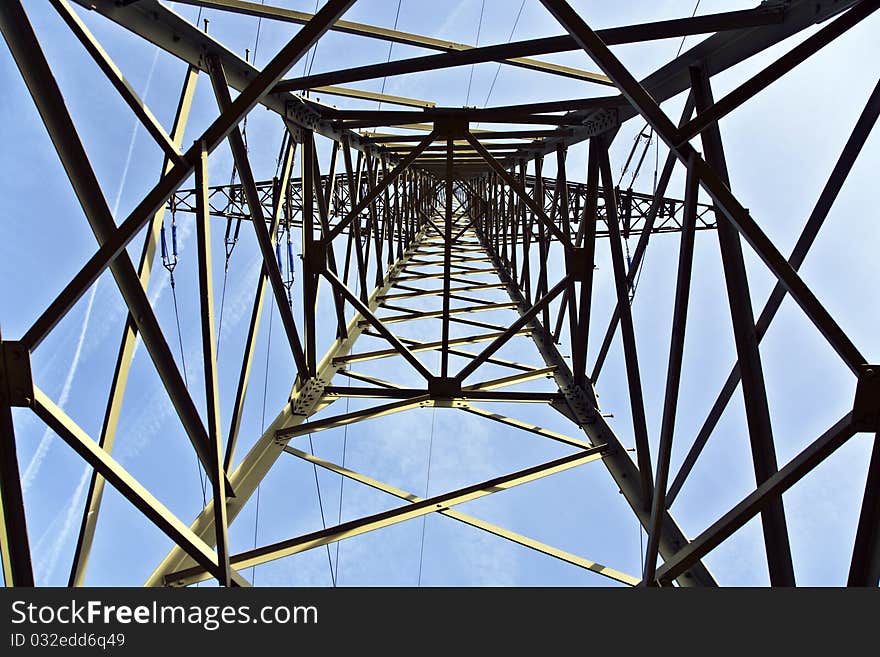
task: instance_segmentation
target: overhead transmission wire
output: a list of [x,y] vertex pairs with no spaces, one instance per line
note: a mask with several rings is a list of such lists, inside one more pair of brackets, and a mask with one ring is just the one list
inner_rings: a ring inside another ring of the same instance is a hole
[[[477,30],[475,46],[479,46],[481,33],[481,28],[483,20],[485,5],[485,0],[482,0]],[[475,64],[471,64],[465,104],[466,107],[469,102],[474,74]]]
[[[402,0],[398,0],[398,1],[393,28],[395,31],[397,28],[402,4]],[[386,64],[390,61],[393,49],[394,43],[392,40],[389,44],[386,60]],[[383,76],[380,93],[380,94],[384,94],[387,81],[387,76]],[[382,102],[380,98],[378,102],[377,110],[381,109]]]
[[[436,406],[432,406],[432,414],[429,438],[429,446],[427,466],[425,491],[424,498],[427,499],[429,495],[431,469],[433,449],[434,431],[436,415]],[[418,573],[417,586],[420,587],[422,582],[423,563],[427,515],[422,515],[422,521],[420,543]]]
[[[430,489],[431,469],[432,464],[434,435],[436,415],[436,406],[432,406],[432,413],[429,437],[429,446],[426,470],[426,479],[424,499],[428,498]],[[424,555],[427,515],[423,515],[422,520],[419,555],[417,586],[421,587],[423,569]],[[442,354],[438,354],[438,361],[442,361]]]
[[[495,87],[502,66],[502,62],[498,62],[497,67],[492,82],[490,86],[483,106],[488,108],[488,104]],[[523,11],[525,0],[522,1],[518,11],[507,41],[508,44],[512,41],[515,31]],[[478,122],[476,126],[478,128],[480,124]]]
[[[337,518],[337,525],[341,524],[342,512],[343,506],[345,475],[340,475],[339,500]],[[336,541],[335,548],[335,557],[334,561],[335,567],[334,580],[338,585],[339,579],[340,547],[341,541]],[[345,468],[346,464],[348,423],[344,425],[343,432],[342,467]],[[360,276],[356,277],[356,285],[355,296],[358,296],[360,292]],[[346,397],[346,415],[349,414],[351,397]],[[350,388],[351,382],[351,377],[349,373],[347,376],[347,384]]]
[[[272,328],[272,322],[274,314],[274,296],[269,296],[269,321],[267,335],[267,344],[261,416],[261,433],[265,432],[265,417],[267,394],[271,342]],[[257,485],[255,504],[255,517],[254,521],[253,544],[255,549],[257,546],[260,504],[260,495],[261,483]],[[275,177],[277,177],[280,169],[282,155],[279,154],[276,163],[276,170]],[[251,583],[255,582],[255,566],[251,566]],[[282,146],[281,153],[283,152],[287,137],[287,133],[285,130]],[[283,268],[279,257],[279,270],[283,272]],[[291,268],[290,273],[291,279],[293,274]]]
[[[294,265],[289,212],[288,214],[286,227],[282,229],[282,233],[286,230],[286,239],[288,255],[288,278],[285,282],[289,304],[292,310],[292,287],[294,280]],[[322,497],[316,463],[312,463],[323,530],[327,528]],[[307,53],[304,61],[303,72],[304,76],[310,75],[313,67],[317,52],[317,48],[320,42],[318,40]],[[330,544],[325,544],[330,574],[333,587],[336,587],[336,576],[330,554]],[[281,255],[281,241],[280,236],[276,240],[276,254],[279,268],[283,273],[283,267]],[[311,433],[308,434],[311,455],[314,456],[314,451]],[[320,0],[316,0],[313,14],[317,12]],[[278,161],[279,167],[282,155],[280,153]],[[259,38],[259,24],[258,26],[257,39]],[[265,393],[264,395],[264,411],[265,409]],[[267,370],[268,368],[268,354],[267,356]],[[304,93],[308,96],[308,90]],[[311,59],[308,58],[311,52]]]
[[[232,229],[233,217],[229,217],[227,221],[226,233],[224,238],[225,248],[225,261],[217,333],[217,353],[219,358],[227,283],[229,266],[231,256],[238,241],[241,224],[241,217],[236,220],[234,232]],[[253,53],[251,58],[249,49],[245,49],[245,61],[256,63],[261,30],[262,16],[258,16]],[[247,131],[247,124],[248,118],[246,114],[242,126],[242,135],[246,153],[248,152]],[[236,175],[236,167],[233,163],[230,181],[230,194],[233,194]],[[261,0],[261,5],[265,4],[265,0]]]
[[[633,186],[651,143],[654,141],[655,147],[655,157],[652,195],[656,200],[657,186],[657,180],[659,165],[659,140],[654,140],[654,130],[651,126],[644,149],[630,183],[630,187]],[[645,249],[640,267],[632,284],[629,296],[629,302],[631,306],[644,268],[644,264],[648,249]],[[628,166],[638,145],[638,140],[644,136],[644,131],[648,126],[647,121],[635,138],[635,142],[622,171],[618,183],[618,187],[626,172]],[[645,563],[644,544],[644,528],[637,518],[637,526],[639,535],[640,555],[640,562],[643,568]],[[685,34],[681,40],[676,53],[676,58],[680,55],[687,38]],[[632,268],[631,263],[628,240],[625,240],[628,269]],[[695,16],[702,0],[697,0],[691,17]]]
[[[341,541],[335,541],[335,556],[332,562],[332,578],[334,586],[338,586],[339,576],[340,552],[340,545]],[[337,515],[337,524],[341,524],[342,513],[344,497],[344,484],[346,479],[345,475],[340,475],[339,500]],[[348,423],[343,428],[342,468],[346,467],[347,447],[347,439]],[[402,0],[398,0],[394,23],[392,29],[397,30],[402,2]],[[386,59],[386,63],[390,62],[391,57],[393,50],[394,42],[389,42],[389,47]],[[356,286],[355,295],[358,295],[360,291],[360,279],[356,276]],[[384,76],[382,82],[380,94],[384,94],[387,76]],[[346,397],[346,415],[350,409],[350,397]],[[347,385],[351,385],[351,376],[347,374]],[[382,102],[380,98],[378,102],[377,109],[381,109]],[[323,518],[323,508],[322,510],[322,520]]]
[[[171,247],[169,251],[166,235],[166,226],[164,219],[160,232],[160,249],[162,262],[169,275],[169,281],[172,293],[173,307],[178,338],[182,372],[185,386],[188,390],[187,369],[183,344],[179,308],[177,298],[174,271],[179,261],[178,252],[176,217],[176,205],[172,197],[171,206]],[[206,506],[207,492],[205,477],[201,462],[196,453],[195,457],[202,495],[203,506]]]
[[[322,524],[322,528],[326,530],[327,526],[324,511],[321,491],[317,469],[317,465],[313,462],[313,470]],[[329,542],[325,544],[328,561],[329,572],[331,577],[332,586],[336,588],[336,575],[334,569],[333,562],[331,558]],[[309,431],[308,436],[310,450],[310,454],[314,456],[315,452],[312,440],[312,435]]]
[[[304,77],[310,74],[314,63],[314,59],[316,54],[319,41],[316,41],[314,45],[307,52],[304,59],[302,76]],[[317,13],[320,1],[321,0],[316,0],[313,11],[313,15]],[[307,88],[303,93],[307,98],[310,93]],[[311,53],[311,65],[309,62],[309,56]]]

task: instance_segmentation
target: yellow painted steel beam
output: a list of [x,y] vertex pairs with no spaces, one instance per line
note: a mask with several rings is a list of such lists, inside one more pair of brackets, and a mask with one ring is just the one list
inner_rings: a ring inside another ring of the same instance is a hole
[[[410,313],[387,316],[380,318],[383,323],[392,323],[443,317],[443,310],[433,311],[418,311],[414,310]],[[459,308],[453,308],[449,310],[449,316],[479,312],[515,308],[517,304],[510,302],[483,305],[482,306]]]
[[[402,124],[389,127],[427,132],[431,132],[434,128],[433,124],[427,123],[414,123],[410,124]],[[362,136],[367,137],[394,136],[402,136],[400,135],[390,135],[386,133],[382,133],[367,131],[358,133]],[[494,130],[482,129],[470,129],[471,134],[478,133],[496,132]]]
[[[500,289],[504,288],[504,284],[500,282],[498,283],[487,283],[462,286],[454,288],[450,288],[449,292],[453,293],[469,291],[477,291],[493,289]],[[382,296],[382,300],[390,299],[409,298],[442,294],[442,290],[437,289],[435,290],[425,290],[417,292],[386,294]]]
[[179,144],[167,133],[146,104],[138,95],[119,69],[79,16],[66,0],[50,0],[53,6],[99,67],[147,131],[164,151],[167,158],[176,164],[182,161]]
[[403,388],[403,386],[376,377],[346,369],[339,370],[338,374],[368,383],[371,383],[377,386],[387,388]]
[[581,440],[528,423],[501,415],[466,403],[467,404],[457,405],[463,411],[532,433],[559,442],[584,449],[592,447],[591,443]]
[[[206,571],[205,579],[212,577],[222,577],[216,554],[209,546],[181,521],[103,449],[35,385],[34,390],[33,411],[76,452],[93,467],[131,503],[137,508]],[[232,571],[233,582],[241,587],[250,585],[240,574]]]
[[340,415],[308,422],[295,426],[276,431],[276,438],[284,441],[309,433],[315,433],[370,419],[375,419],[387,415],[401,412],[426,405],[430,405],[431,401],[427,395],[419,396],[354,411]]
[[[334,31],[445,52],[471,50],[474,46],[352,21],[338,20],[330,29]],[[239,0],[181,0],[182,2],[199,6],[305,25],[315,14]],[[610,79],[601,74],[531,58],[520,57],[507,59],[503,62],[525,68],[582,80],[610,84]]]
[[[133,317],[129,314],[124,328],[98,443],[108,454],[112,452],[131,365],[137,342],[137,327]],[[82,586],[86,575],[89,557],[99,515],[104,486],[104,478],[96,471],[92,476],[85,503],[68,585],[74,587]],[[171,135],[174,146],[180,148],[191,108],[199,71],[190,65],[185,74]],[[164,204],[153,216],[146,230],[146,237],[137,272],[142,288],[147,289],[154,259],[166,210]],[[172,159],[165,157],[161,174],[166,175],[173,165]]]
[[[418,501],[403,507],[396,508],[251,550],[233,556],[230,561],[236,569],[243,569],[286,557],[341,540],[363,534],[442,510],[546,477],[602,458],[606,446],[602,445],[577,452],[568,456],[443,494]],[[186,570],[167,575],[164,582],[169,585],[183,585],[200,581],[209,577],[201,565]]]
[[[563,561],[597,573],[619,582],[632,586],[639,583],[640,579],[563,550],[554,547],[453,509],[443,509],[437,512],[445,516]],[[289,446],[284,449],[287,453],[375,489],[412,503],[421,502],[424,498],[346,468]]]
[[[443,278],[443,273],[433,273],[429,274],[427,273],[420,275],[403,276],[398,279],[400,281],[411,281]],[[493,269],[485,269],[481,270],[472,270],[462,271],[457,274],[459,276],[472,276],[484,274],[494,273],[497,271]]]
[[[334,361],[340,364],[385,358],[401,354],[395,349],[384,349],[339,357]],[[449,340],[449,345],[470,344],[494,340],[503,333],[495,332],[473,336],[466,336]],[[442,341],[424,342],[399,338],[405,344],[413,344],[409,349],[413,352],[429,351],[442,347]],[[517,332],[517,335],[527,335],[531,333],[532,328],[524,328]]]
[[541,378],[552,378],[553,374],[557,368],[553,366],[538,368],[531,372],[521,373],[489,380],[462,387],[464,390],[490,390],[513,385]]
[[[236,495],[227,500],[228,523],[233,522],[282,452],[284,444],[275,437],[279,429],[298,425],[328,403],[322,394],[323,387],[328,385],[342,365],[337,358],[349,352],[362,331],[357,325],[360,316],[356,315],[347,325],[347,337],[337,339],[318,366],[317,377],[304,384],[297,384],[291,392],[290,398],[229,478]],[[163,586],[165,574],[190,567],[195,562],[179,547],[174,547],[147,580],[146,586]],[[396,264],[389,269],[381,287],[377,287],[368,300],[368,306],[374,310],[378,307],[378,296],[389,289],[392,281],[422,238],[422,233]],[[209,501],[207,505],[192,523],[192,531],[205,542],[212,543],[214,534],[213,519],[213,504]]]
[[379,101],[383,103],[390,104],[413,107],[428,108],[432,108],[436,106],[435,102],[369,91],[340,86],[330,85],[315,87],[310,90],[313,93],[321,93],[329,95],[375,101]]

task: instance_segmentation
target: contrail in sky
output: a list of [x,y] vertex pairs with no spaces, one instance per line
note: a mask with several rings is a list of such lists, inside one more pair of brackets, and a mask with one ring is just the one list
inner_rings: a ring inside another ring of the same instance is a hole
[[[77,487],[65,508],[56,517],[65,514],[65,522],[49,550],[47,556],[40,560],[38,568],[43,574],[44,582],[50,578],[57,563],[61,550],[74,527],[76,512],[82,503],[91,468],[86,465]],[[74,377],[78,368],[81,353],[91,316],[94,301],[99,281],[93,285],[74,356],[67,374],[58,403],[59,407],[64,408],[67,402]],[[23,490],[27,491],[45,459],[54,432],[47,427],[35,452],[25,471],[22,481]],[[132,129],[125,160],[112,211],[113,217],[117,215],[123,191],[131,164],[140,122],[135,118]],[[150,88],[158,59],[159,51],[157,46],[151,63],[142,98],[146,98]]]
[[[71,364],[68,370],[58,401],[58,406],[64,408],[68,400],[72,386],[73,379],[77,370],[98,286],[97,282],[93,287],[89,296],[85,315]],[[48,426],[43,434],[36,450],[29,462],[22,478],[22,487],[24,492],[28,491],[34,479],[38,473],[48,451],[54,433]]]

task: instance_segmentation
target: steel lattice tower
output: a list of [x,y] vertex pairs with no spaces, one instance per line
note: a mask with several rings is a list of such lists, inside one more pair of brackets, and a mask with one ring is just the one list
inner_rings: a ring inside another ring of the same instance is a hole
[[[0,478],[3,570],[8,585],[34,585],[11,407],[28,407],[92,468],[69,584],[83,584],[106,482],[171,539],[175,547],[155,569],[147,585],[185,585],[211,578],[224,585],[247,585],[244,569],[434,512],[625,584],[715,586],[703,558],[753,518],[760,517],[770,582],[781,587],[796,584],[782,495],[858,432],[875,434],[847,583],[876,586],[880,575],[880,376],[797,272],[880,113],[880,85],[871,93],[791,254],[787,259],[731,190],[718,121],[879,9],[878,0],[777,0],[750,9],[597,30],[564,0],[540,0],[565,32],[562,36],[474,47],[342,19],[355,0],[327,0],[315,15],[260,3],[237,0],[186,0],[183,4],[289,24],[292,38],[260,70],[157,0],[53,0],[31,11],[56,10],[166,156],[160,178],[129,215],[116,223],[25,8],[19,0],[0,2],[0,27],[99,246],[24,335],[0,342]],[[295,437],[432,405],[457,409],[570,447],[569,455],[441,494],[421,497],[298,449]],[[594,461],[601,461],[648,537],[642,572],[627,574],[456,510],[457,505]],[[786,296],[795,303],[854,375],[856,394],[837,422],[786,463],[778,464],[759,345]],[[30,372],[30,355],[105,271],[109,269],[128,310],[100,435],[90,436],[42,391]],[[195,520],[177,517],[113,458],[122,402],[137,339],[141,339],[209,481],[210,500]],[[285,453],[404,500],[392,509],[231,555],[228,528]],[[717,234],[737,360],[678,472],[670,467],[697,232]],[[561,90],[570,78],[604,85],[610,95],[500,107],[441,107],[416,99],[353,89],[345,84],[485,62],[498,62],[555,76]],[[193,214],[197,236],[204,411],[196,404],[146,292],[168,212]],[[691,539],[678,526],[669,511],[729,402],[742,390],[755,489]],[[220,417],[211,228],[222,221],[252,230],[262,261],[233,403]],[[675,288],[667,301],[673,317],[660,432],[649,432],[630,295],[650,241],[662,232],[680,239]],[[82,9],[96,13],[187,64],[173,125],[167,130],[144,103],[82,20]],[[265,299],[273,298],[296,372],[287,402],[245,454],[235,454]],[[434,50],[434,54],[291,78],[294,66],[330,30]],[[614,182],[608,150],[621,125],[643,120],[669,150],[653,194],[621,188]],[[601,413],[595,383],[619,328],[633,433],[622,440]],[[278,116],[285,129],[274,180],[256,181],[242,123],[259,104]],[[698,43],[638,81],[608,47],[699,34]],[[821,22],[821,28],[718,99],[713,96],[712,77]],[[590,333],[596,249],[601,242],[610,248],[616,306],[605,333]],[[208,78],[219,110],[190,148],[181,148],[197,80]],[[743,250],[750,247],[777,281],[758,319],[754,318]],[[395,358],[417,376],[418,385],[405,385],[358,371],[358,363]],[[223,186],[208,185],[210,153],[228,142],[238,180]],[[304,90],[406,107],[402,109],[338,109],[303,95]],[[527,421],[529,406],[546,403],[570,422],[570,436]],[[534,56],[584,50],[601,73],[548,63]],[[299,230],[298,281],[291,287],[278,239]],[[565,162],[569,146],[587,141],[586,182],[576,182]],[[526,336],[533,352],[516,362],[498,354],[506,344]],[[440,330],[432,341],[402,337],[411,323],[428,321]],[[688,97],[677,125],[659,106],[681,93]],[[332,405],[340,399],[373,399],[366,409],[340,413]],[[687,172],[683,198],[667,192],[676,166]],[[524,416],[515,419],[490,410],[493,403],[519,404]],[[125,249],[143,231],[146,237],[137,267]],[[357,350],[362,335],[384,340],[383,349]],[[548,391],[522,391],[517,384],[546,379]],[[318,313],[319,290],[330,300],[331,313]],[[630,261],[623,250],[630,235],[639,239]],[[506,130],[477,130],[477,122],[510,125]],[[601,344],[596,362],[588,365],[588,344]],[[545,157],[554,161],[555,175],[542,176]],[[440,364],[432,369],[419,354],[437,354]],[[332,344],[323,356],[318,346],[328,334]],[[322,167],[317,150],[326,147],[330,155]]]

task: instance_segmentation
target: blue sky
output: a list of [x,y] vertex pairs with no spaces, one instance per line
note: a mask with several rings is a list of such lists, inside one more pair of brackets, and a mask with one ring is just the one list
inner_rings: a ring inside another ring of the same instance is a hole
[[[880,18],[874,15],[721,122],[733,192],[787,256],[878,76]],[[2,56],[0,71],[8,92],[0,98],[4,229],[0,247],[0,318],[5,339],[19,337],[95,249],[95,242],[11,56]],[[347,466],[420,495],[425,493],[429,444],[434,433],[429,493],[435,494],[567,454],[556,445],[452,410],[415,410],[347,428]],[[640,573],[639,528],[602,464],[595,463],[463,506],[458,509],[626,572]],[[162,156],[47,2],[23,2],[58,80],[106,197],[120,221],[156,181]],[[877,361],[880,309],[868,297],[880,282],[872,204],[880,153],[877,130],[869,139],[803,268],[803,277],[869,360]],[[794,304],[787,299],[761,347],[779,461],[782,465],[851,408],[856,381]],[[126,309],[111,278],[105,274],[32,356],[35,382],[93,437],[98,435]],[[860,433],[784,496],[796,573],[800,584],[835,585],[845,582],[871,442]],[[66,584],[87,477],[80,459],[29,412],[19,409],[14,414],[36,577],[39,584]],[[196,460],[145,350],[137,350],[113,456],[186,522],[202,507]],[[425,585],[609,585],[608,580],[442,517],[426,519],[421,583]],[[734,350],[716,236],[698,234],[673,469],[677,468],[733,362]],[[696,535],[754,487],[742,402],[737,394],[672,511],[688,536]],[[674,235],[652,239],[633,308],[652,447],[656,448],[662,407],[678,241]],[[259,523],[253,499],[229,530],[235,552],[319,528],[321,521],[312,467],[291,457],[279,461],[260,489]],[[139,584],[169,549],[169,541],[110,487],[106,489],[87,584]],[[423,523],[416,520],[345,541],[339,549],[340,585],[416,585]],[[88,12],[77,10],[166,128],[172,119],[185,65]],[[228,421],[260,257],[247,224],[230,262],[219,351],[223,428]],[[272,344],[267,339],[271,301],[266,303],[238,453],[240,458],[285,402],[294,369],[274,309]],[[203,409],[193,216],[177,216],[182,254],[176,276],[184,352],[193,397]],[[443,12],[415,0],[403,0],[398,29],[471,43],[476,39],[481,0],[443,3]],[[492,91],[490,106],[604,94],[603,88],[503,66]],[[722,584],[767,584],[760,525],[753,520],[705,560]],[[458,107],[466,102],[470,70],[466,67],[388,79],[385,91]],[[573,3],[594,28],[690,15],[693,2]],[[256,568],[256,584],[330,585],[327,552],[317,549]],[[597,386],[602,406],[625,446],[633,445],[622,353],[617,340]],[[388,45],[330,32],[316,50],[312,72],[386,60]],[[249,117],[248,136],[256,178],[272,176],[282,128],[276,117],[258,106]],[[598,244],[590,364],[615,301],[607,241]],[[257,20],[208,10],[210,32],[234,51],[254,50]],[[678,39],[612,49],[639,78],[676,54]],[[520,2],[486,0],[480,44],[507,41]],[[168,275],[157,263],[147,292],[175,354],[178,350]],[[341,517],[345,520],[400,505],[395,499],[347,481]],[[815,27],[712,80],[717,98],[811,33]],[[527,0],[513,38],[525,39],[562,33],[538,1]],[[218,112],[207,79],[201,76],[184,144],[198,136]],[[391,27],[398,5],[393,0],[360,0],[344,18]],[[497,406],[500,412],[574,435],[577,429],[550,409]],[[296,27],[263,21],[256,61],[263,66]],[[753,304],[758,313],[775,281],[746,247]],[[636,118],[622,128],[612,150],[612,167],[618,173],[642,123]],[[417,382],[406,364],[378,361],[357,368],[405,384]],[[498,65],[475,66],[469,103],[483,106]],[[326,519],[335,523],[339,506],[339,478],[322,471],[320,481]],[[318,455],[340,463],[344,431],[337,429],[313,436]],[[211,184],[228,182],[232,160],[224,144],[210,156]],[[539,358],[526,338],[518,338],[499,355],[538,364]],[[213,223],[216,295],[222,287],[223,221]],[[567,166],[570,179],[584,180],[586,146],[572,147]],[[750,2],[701,2],[699,14],[748,7]],[[406,337],[436,336],[440,323],[400,327]],[[593,69],[585,54],[571,51],[547,59]],[[668,195],[682,197],[684,177],[677,169]],[[372,108],[375,104],[326,97],[336,106]],[[291,0],[277,4],[312,12],[313,0]],[[635,188],[650,191],[652,165],[647,165]],[[393,58],[425,53],[417,48],[394,45]],[[670,117],[678,118],[683,97],[663,104]],[[355,351],[380,348],[380,342],[365,337]],[[197,9],[180,4],[174,10],[194,21]],[[324,293],[319,311],[325,321],[331,311]],[[134,261],[139,257],[141,237],[128,249]],[[422,355],[424,363],[435,368],[437,354]],[[382,81],[354,85],[378,91]],[[322,139],[318,154],[326,164],[328,151]],[[489,321],[510,322],[513,314],[500,314]],[[342,400],[324,414],[343,412]],[[295,446],[309,450],[305,436]]]

